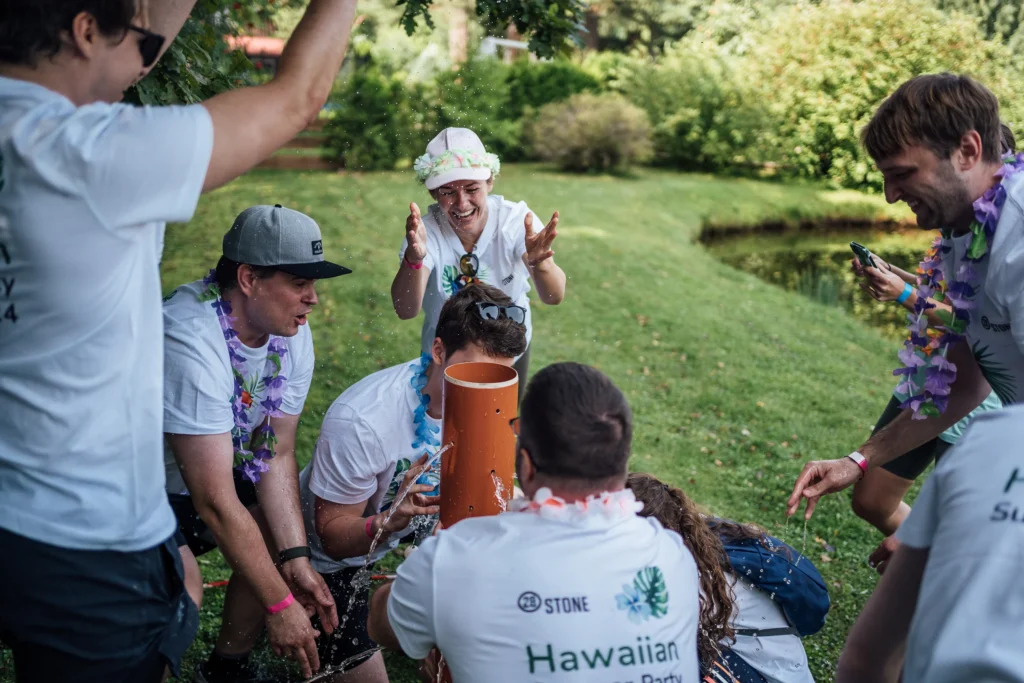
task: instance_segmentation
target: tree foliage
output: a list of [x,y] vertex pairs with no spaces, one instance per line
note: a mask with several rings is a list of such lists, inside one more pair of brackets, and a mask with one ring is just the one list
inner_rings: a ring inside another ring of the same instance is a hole
[[[481,24],[488,30],[502,32],[508,25],[514,25],[520,34],[529,37],[529,49],[541,57],[552,57],[557,54],[570,52],[572,48],[581,46],[580,34],[583,29],[585,6],[581,0],[476,0],[476,14]],[[430,13],[431,0],[398,0],[397,4],[404,7],[401,21],[409,35],[414,35],[421,19],[429,29],[435,28]]]
[[880,187],[880,176],[860,145],[859,133],[879,104],[905,80],[920,74],[950,71],[972,75],[989,87],[1000,98],[1003,119],[1016,128],[1024,119],[1016,98],[1023,76],[1010,51],[998,42],[986,41],[973,20],[963,15],[944,13],[925,0],[904,0],[898,4],[883,0],[829,0],[814,8],[794,7],[776,13],[766,28],[765,37],[751,54],[744,71],[759,101],[765,104],[770,121],[761,144],[774,151],[775,160],[798,175],[828,179],[839,185],[851,187]]

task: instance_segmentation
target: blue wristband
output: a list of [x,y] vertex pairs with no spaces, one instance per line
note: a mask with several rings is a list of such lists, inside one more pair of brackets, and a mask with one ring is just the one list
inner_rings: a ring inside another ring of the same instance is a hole
[[904,288],[900,296],[896,299],[897,303],[903,304],[909,297],[914,291],[914,289],[909,283],[905,283]]

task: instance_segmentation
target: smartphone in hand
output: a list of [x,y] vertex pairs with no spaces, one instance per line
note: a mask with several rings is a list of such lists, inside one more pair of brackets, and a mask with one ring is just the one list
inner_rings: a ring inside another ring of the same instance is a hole
[[872,259],[870,251],[862,245],[856,242],[850,241],[850,247],[856,256],[861,265],[865,267],[877,267]]

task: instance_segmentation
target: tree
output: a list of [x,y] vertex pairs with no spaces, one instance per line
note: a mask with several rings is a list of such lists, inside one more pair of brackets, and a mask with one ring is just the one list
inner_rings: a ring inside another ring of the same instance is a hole
[[945,11],[957,10],[976,19],[980,29],[986,39],[999,41],[1014,47],[1014,45],[1021,46],[1024,33],[1021,29],[1024,22],[1024,1],[1020,0],[935,0],[936,7]]
[[[514,25],[521,35],[529,36],[529,48],[540,57],[548,57],[571,51],[573,47],[582,47],[581,33],[584,29],[584,16],[586,8],[581,0],[476,0],[475,11],[480,22],[488,31],[503,34],[507,26]],[[398,6],[405,6],[401,21],[409,35],[414,35],[421,19],[430,29],[435,28],[430,13],[431,0],[398,0]]]

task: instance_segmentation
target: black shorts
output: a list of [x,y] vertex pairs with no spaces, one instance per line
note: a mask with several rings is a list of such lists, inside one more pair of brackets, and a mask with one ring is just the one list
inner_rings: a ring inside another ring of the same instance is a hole
[[[198,557],[216,548],[218,544],[209,529],[197,513],[191,496],[182,494],[168,494],[169,502],[177,520],[178,529],[174,537],[178,547],[187,545],[192,552],[194,556]],[[255,486],[237,470],[233,470],[235,491],[243,505],[248,508],[258,503]]]
[[[316,619],[313,626],[323,633],[318,640],[318,651],[322,669],[328,666],[337,668],[344,664],[342,671],[347,671],[367,661],[379,648],[370,638],[367,629],[367,622],[369,614],[370,584],[370,571],[359,568],[345,568],[336,572],[322,575],[334,598],[339,618],[339,627],[329,636],[324,633]],[[347,609],[351,600],[352,607]],[[340,623],[344,619],[344,626]]]
[[198,627],[198,610],[185,591],[181,559],[172,537],[154,548],[133,552],[75,550],[49,545],[0,529],[0,636],[13,651],[17,683],[52,683],[63,680],[78,683],[160,683],[167,665],[179,675],[181,659],[192,642]]
[[[883,469],[903,479],[914,480],[923,473],[932,462],[937,461],[952,445],[938,437],[882,465]],[[898,416],[902,411],[899,400],[893,395],[875,426],[873,434],[878,432]]]

